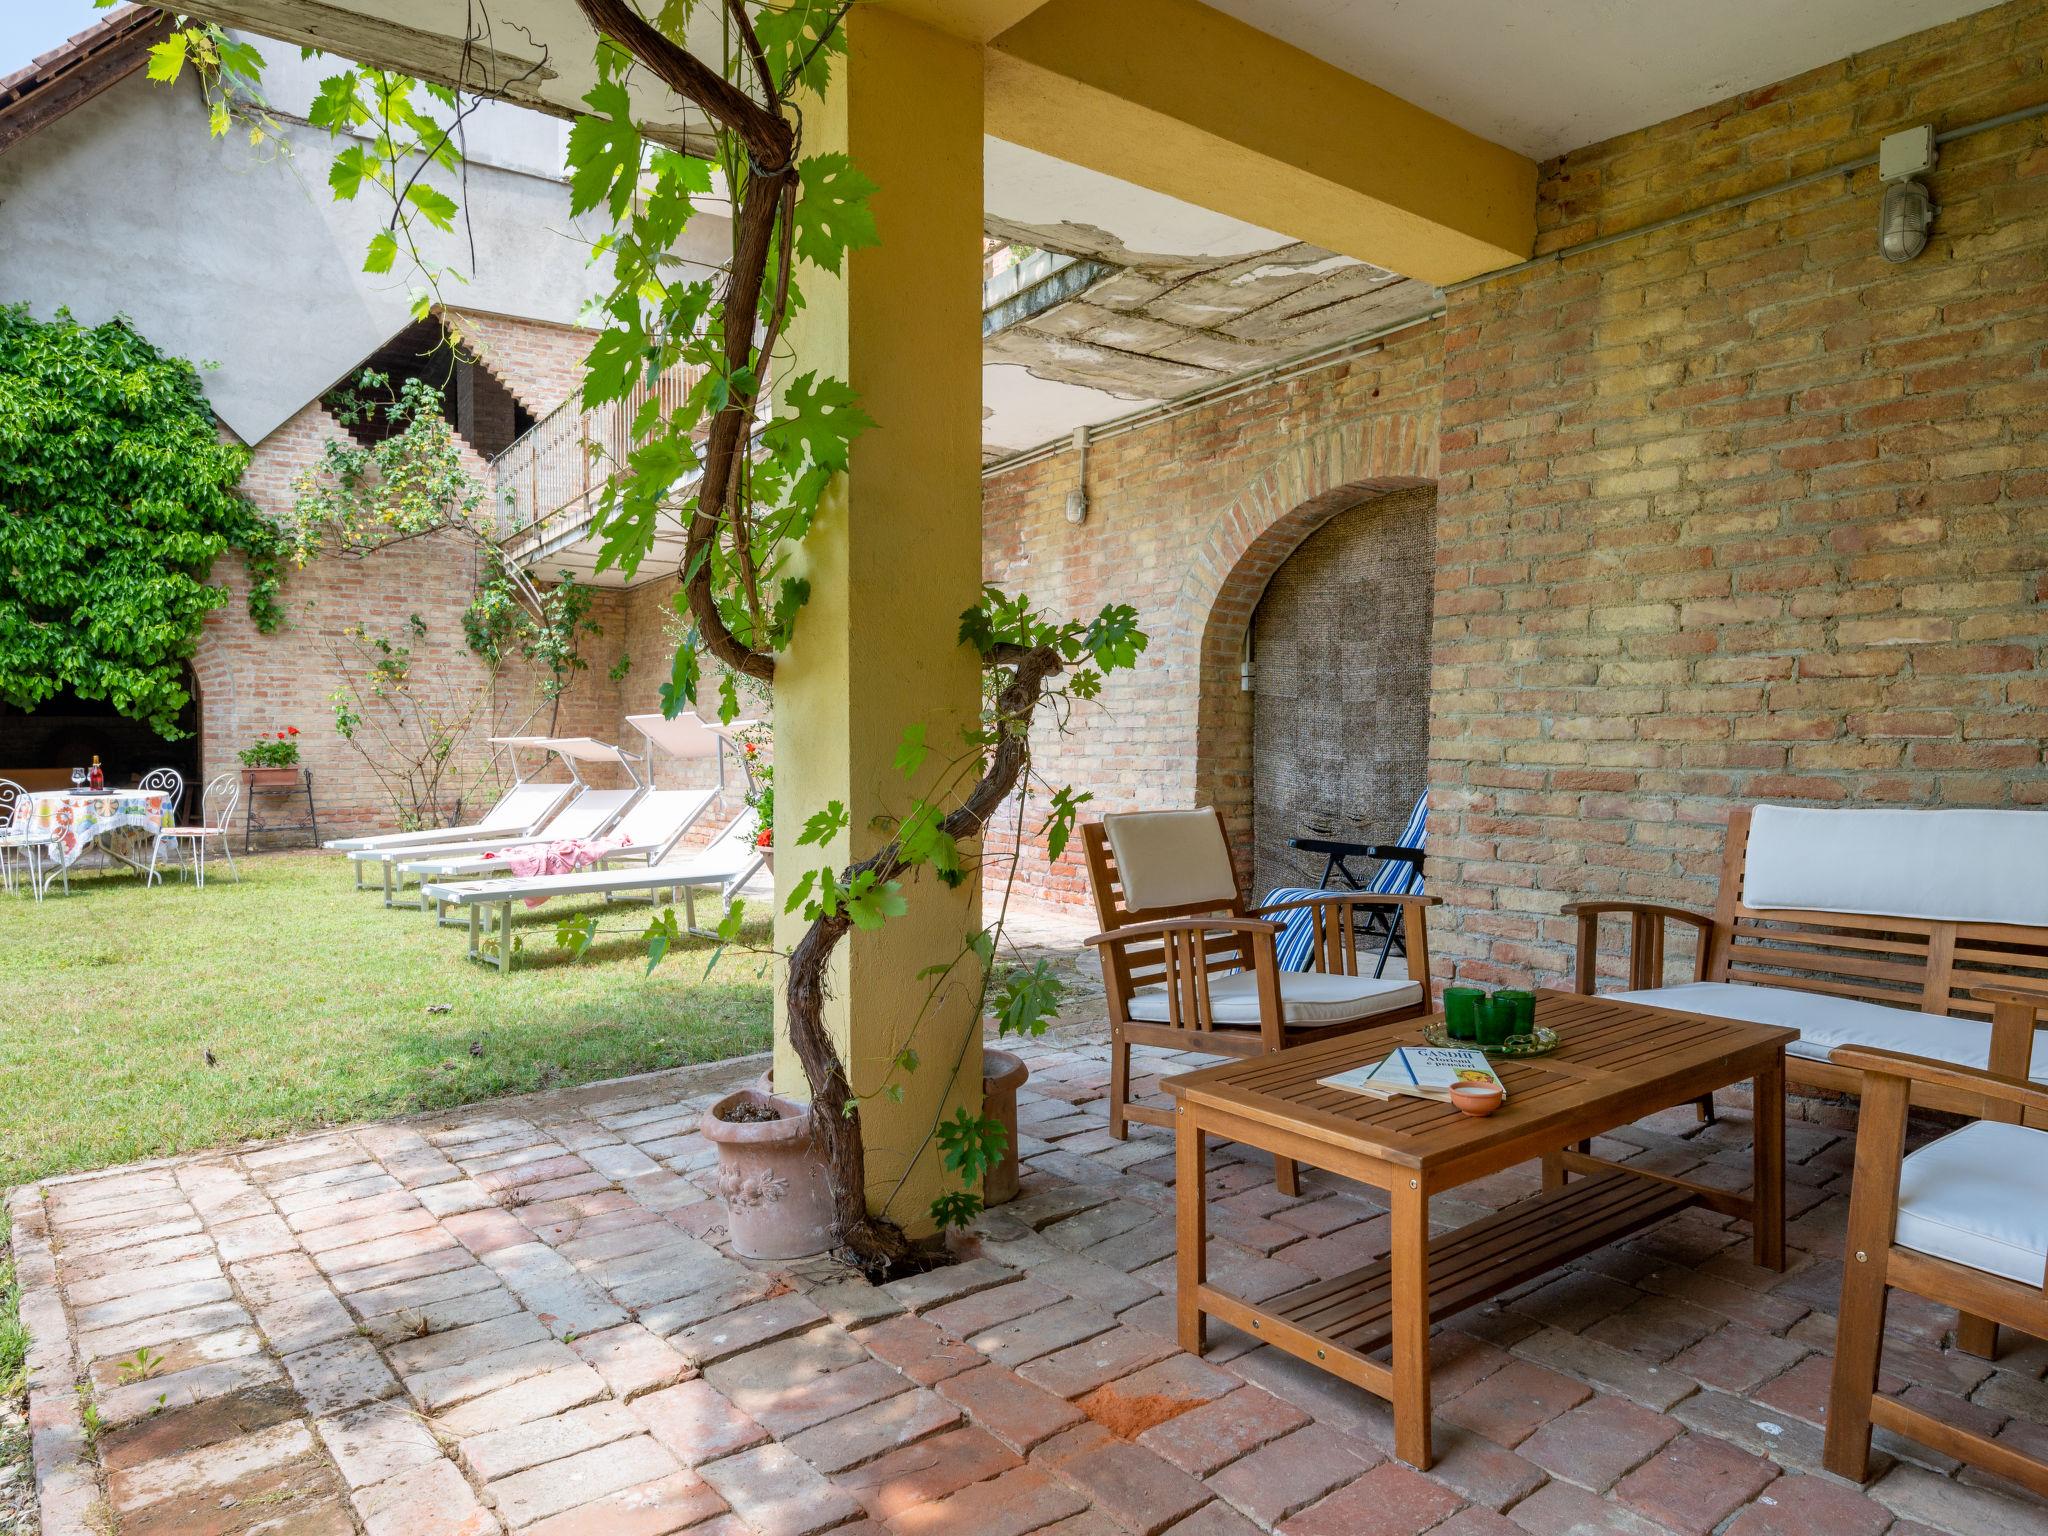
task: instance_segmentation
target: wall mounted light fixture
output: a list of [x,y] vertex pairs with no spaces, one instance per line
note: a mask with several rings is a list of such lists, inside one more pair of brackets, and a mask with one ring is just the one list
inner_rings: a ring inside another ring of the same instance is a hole
[[1065,516],[1069,523],[1078,526],[1086,521],[1089,508],[1086,485],[1089,430],[1085,424],[1075,428],[1072,441],[1077,458],[1075,488],[1068,493],[1065,506]]
[[1926,187],[1915,178],[1932,169],[1937,159],[1933,128],[1929,124],[1884,137],[1880,144],[1878,169],[1884,191],[1880,207],[1878,251],[1888,263],[1909,263],[1927,247],[1929,229],[1938,211]]

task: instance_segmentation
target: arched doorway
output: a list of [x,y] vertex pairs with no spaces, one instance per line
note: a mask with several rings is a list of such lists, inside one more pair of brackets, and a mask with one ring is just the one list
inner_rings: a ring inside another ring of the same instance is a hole
[[1251,702],[1253,889],[1316,882],[1323,860],[1287,847],[1288,838],[1305,834],[1355,841],[1391,841],[1427,784],[1435,487],[1421,483],[1370,495],[1334,515],[1305,537],[1269,579],[1250,620],[1244,675]]
[[200,772],[200,712],[197,684],[188,670],[185,685],[190,697],[179,718],[180,737],[167,740],[146,724],[121,716],[110,701],[81,699],[66,690],[55,695],[30,712],[0,701],[0,775],[34,790],[70,787],[70,768],[86,765],[98,755],[109,786],[129,785],[153,767],[175,768],[188,784],[181,820],[196,811],[198,795],[194,787]]
[[[1258,777],[1254,746],[1257,667],[1247,674],[1254,616],[1271,582],[1308,539],[1334,520],[1398,495],[1411,497],[1404,515],[1420,519],[1432,541],[1436,482],[1431,474],[1409,472],[1359,477],[1312,489],[1317,476],[1296,472],[1279,485],[1261,483],[1249,491],[1241,504],[1248,515],[1230,520],[1196,554],[1180,600],[1186,610],[1204,615],[1193,650],[1198,666],[1196,753],[1192,778],[1193,804],[1214,806],[1224,814],[1240,879],[1249,893],[1260,881],[1252,820]],[[1385,579],[1411,581],[1426,613],[1433,600],[1433,541],[1416,550],[1410,540],[1407,565],[1383,572]],[[1358,626],[1349,615],[1339,625],[1339,636]],[[1268,828],[1283,842],[1295,829]],[[1312,493],[1290,501],[1282,498],[1302,488]],[[1317,455],[1317,467],[1325,468],[1334,455]],[[1419,650],[1427,654],[1427,632]]]

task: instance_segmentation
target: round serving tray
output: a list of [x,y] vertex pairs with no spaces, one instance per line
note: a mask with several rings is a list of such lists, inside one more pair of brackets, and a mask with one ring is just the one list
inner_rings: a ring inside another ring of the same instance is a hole
[[1482,1048],[1476,1040],[1452,1038],[1442,1020],[1431,1019],[1424,1024],[1423,1031],[1428,1044],[1440,1047],[1479,1049],[1488,1057],[1520,1058],[1544,1055],[1556,1050],[1562,1041],[1554,1030],[1539,1025],[1532,1033],[1510,1036],[1498,1046]]

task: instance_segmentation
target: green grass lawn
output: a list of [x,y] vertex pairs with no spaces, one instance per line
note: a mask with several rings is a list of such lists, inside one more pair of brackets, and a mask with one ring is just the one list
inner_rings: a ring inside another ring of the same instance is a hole
[[[40,905],[0,893],[0,1187],[54,1173],[108,1166],[338,1121],[403,1113],[757,1051],[770,1041],[771,986],[758,957],[727,954],[707,978],[708,942],[673,951],[650,978],[640,934],[648,907],[577,899],[514,912],[525,945],[509,975],[468,961],[465,931],[439,927],[412,906],[386,910],[377,894],[353,891],[347,863],[331,854],[272,854],[242,861],[242,881],[212,877],[203,891],[175,879],[147,890],[130,874],[87,873]],[[599,910],[605,926],[586,956],[573,962],[552,943],[556,921],[574,910]],[[714,920],[717,901],[700,902],[699,921]]]

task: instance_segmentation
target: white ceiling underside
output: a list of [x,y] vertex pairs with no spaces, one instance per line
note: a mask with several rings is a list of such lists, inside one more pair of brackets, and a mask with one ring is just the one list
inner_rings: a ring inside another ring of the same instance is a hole
[[1672,118],[1733,95],[1777,82],[1860,51],[1987,8],[1982,0],[1205,0],[1208,4],[1497,143],[1541,160]]

